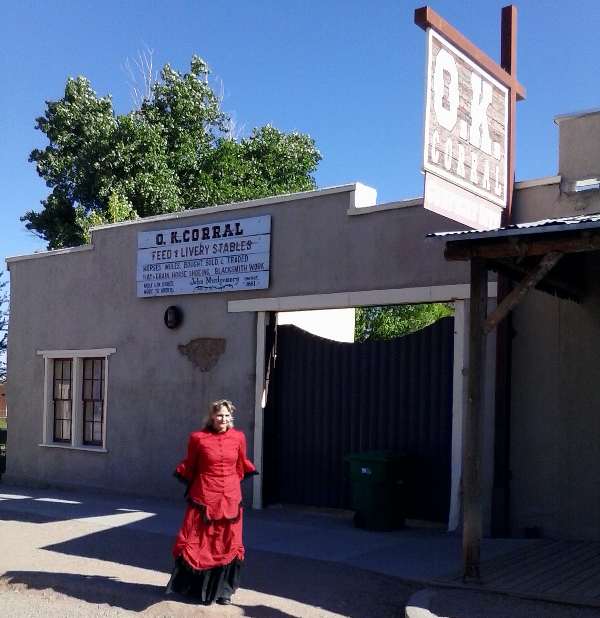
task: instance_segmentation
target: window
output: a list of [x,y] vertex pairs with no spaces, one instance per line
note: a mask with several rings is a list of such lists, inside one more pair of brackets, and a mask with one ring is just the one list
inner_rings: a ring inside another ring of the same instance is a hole
[[72,359],[54,359],[53,364],[53,414],[54,442],[70,443],[71,439],[72,403],[72,383],[71,379],[72,369]]
[[117,350],[111,349],[43,351],[37,353],[44,357],[45,376],[43,422],[43,439],[42,446],[49,446],[106,452],[106,434],[107,412],[106,400],[109,356]]
[[103,442],[102,438],[103,434],[104,414],[104,367],[105,359],[101,358],[82,358],[83,368],[83,386],[82,390],[83,394],[82,400],[83,414],[83,444],[101,446]]

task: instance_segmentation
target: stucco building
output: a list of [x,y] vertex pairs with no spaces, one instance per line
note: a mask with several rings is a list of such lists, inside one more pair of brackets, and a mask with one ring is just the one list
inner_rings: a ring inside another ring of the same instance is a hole
[[[171,479],[172,467],[180,457],[188,431],[197,427],[210,400],[228,396],[238,404],[237,425],[244,430],[259,470],[262,465],[266,369],[265,338],[270,315],[277,312],[439,301],[455,304],[451,466],[449,528],[459,525],[461,452],[466,368],[468,270],[465,264],[445,261],[440,243],[425,238],[428,233],[461,228],[455,222],[423,209],[421,199],[376,205],[375,191],[358,183],[316,191],[190,211],[95,228],[90,245],[7,259],[11,275],[11,315],[8,358],[8,397],[11,413],[6,481],[80,486],[175,497],[181,492]],[[600,539],[600,460],[598,402],[600,319],[596,254],[591,253],[583,276],[590,292],[580,304],[533,292],[515,312],[513,324],[511,412],[508,442],[510,474],[510,531],[517,535],[534,525],[550,536]],[[600,112],[559,117],[560,143],[558,175],[517,183],[513,218],[517,222],[600,211],[599,190],[588,180],[600,177]],[[269,222],[260,232],[264,256],[258,277],[240,265],[216,272],[204,253],[196,254],[197,272],[177,275],[194,281],[195,291],[210,283],[214,293],[171,293],[180,283],[170,274],[171,290],[155,277],[167,261],[151,251],[173,250],[218,229],[219,237],[207,239],[206,249],[216,246],[246,251],[223,234],[248,229],[257,222]],[[494,500],[494,383],[487,384],[484,417],[484,521],[489,532]],[[255,506],[262,505],[261,476],[245,492]],[[175,306],[182,321],[178,328],[167,328],[166,309]],[[489,373],[493,376],[494,336],[488,344]],[[497,289],[492,281],[488,290],[492,303]],[[156,272],[144,268],[154,263],[163,264]],[[246,282],[246,288],[231,291],[231,287]]]

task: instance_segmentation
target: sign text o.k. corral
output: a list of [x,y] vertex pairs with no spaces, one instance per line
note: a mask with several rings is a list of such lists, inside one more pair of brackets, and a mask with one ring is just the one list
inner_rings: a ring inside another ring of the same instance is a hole
[[271,219],[269,214],[262,216],[138,233],[137,270],[136,284],[138,297],[150,297],[171,295],[265,289],[269,286],[270,254],[270,237]]
[[483,217],[467,213],[465,223],[479,228],[478,218],[488,219],[491,212],[499,216],[507,201],[508,89],[475,64],[471,60],[432,29],[428,30],[428,58],[424,158],[424,170],[485,200],[487,204],[480,201],[467,199],[473,207],[479,203],[485,212]]

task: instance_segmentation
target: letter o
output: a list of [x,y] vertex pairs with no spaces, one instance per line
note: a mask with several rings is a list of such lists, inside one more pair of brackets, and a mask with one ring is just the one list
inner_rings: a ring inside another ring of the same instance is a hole
[[[459,100],[458,79],[458,72],[455,61],[448,51],[441,49],[437,54],[433,80],[433,98],[434,108],[438,122],[449,131],[452,131],[457,121],[457,113]],[[448,107],[444,106],[445,83],[444,82],[444,72],[448,73],[450,80],[448,84]]]
[[162,233],[160,233],[156,235],[156,244],[157,246],[164,245],[164,238]]

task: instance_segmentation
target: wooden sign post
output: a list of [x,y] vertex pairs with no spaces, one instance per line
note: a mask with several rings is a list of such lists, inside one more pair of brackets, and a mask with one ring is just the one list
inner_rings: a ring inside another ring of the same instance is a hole
[[[418,8],[415,12],[415,23],[427,31],[431,42],[433,31],[440,42],[436,51],[429,43],[428,85],[424,158],[426,208],[429,194],[431,209],[473,227],[498,227],[501,218],[505,224],[510,220],[514,182],[514,158],[516,101],[525,98],[525,89],[516,81],[516,7],[507,5],[502,11],[501,50],[501,66],[496,63],[429,7]],[[482,422],[487,306],[487,268],[484,260],[473,258],[471,265],[470,328],[468,399],[464,422],[462,487],[463,495],[463,555],[464,579],[478,581],[480,577],[480,549],[482,534],[482,498],[481,475],[482,451]],[[447,155],[443,168],[435,168],[440,159],[437,142],[443,140],[431,130],[430,114],[446,131],[441,154]],[[489,129],[492,122],[496,128],[504,116],[506,123],[495,134]],[[507,94],[505,115],[500,114],[502,92]],[[454,82],[461,88],[461,78],[463,93],[455,94]],[[429,104],[432,96],[437,98],[437,109]],[[494,204],[504,210],[501,216],[493,210]],[[442,67],[432,69],[433,61],[443,63]],[[465,108],[460,110],[461,101],[466,98]],[[440,58],[444,44],[448,50]],[[467,174],[466,162],[472,163]]]

